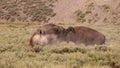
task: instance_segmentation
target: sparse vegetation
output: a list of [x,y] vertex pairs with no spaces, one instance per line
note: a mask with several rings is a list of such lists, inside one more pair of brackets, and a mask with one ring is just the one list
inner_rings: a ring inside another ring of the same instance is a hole
[[[0,68],[120,68],[120,45],[119,47],[120,41],[120,25],[112,26],[114,25],[98,26],[90,25],[92,26],[83,25],[85,26],[93,28],[105,34],[107,40],[106,41],[105,45],[99,46],[85,46],[81,44],[82,45],[77,46],[71,43],[69,44],[60,44],[53,46],[38,47],[38,46],[33,49],[31,49],[28,45],[29,39],[32,33],[36,28],[36,25],[22,25],[10,24],[6,24],[0,23]],[[74,24],[71,26],[75,26],[80,24]],[[66,27],[71,25],[64,25]],[[81,23],[80,25],[82,25]]]
[[9,21],[12,22],[18,21],[23,22],[29,22],[33,21],[34,22],[43,22],[41,21],[47,22],[49,21],[51,17],[55,16],[55,14],[53,10],[54,4],[57,0],[43,0],[45,1],[41,0],[16,0],[18,1],[14,0],[8,0],[10,1],[6,0],[0,0],[0,19],[3,20]]
[[95,4],[92,2],[91,2],[87,4],[86,7],[87,10],[90,11],[95,9]]
[[105,5],[100,6],[104,9],[103,10],[107,12],[110,11],[110,7],[109,6],[104,4]]
[[85,18],[86,14],[89,14],[87,13],[88,12],[84,13],[83,12],[79,10],[75,12],[76,18],[77,21],[83,23],[87,20]]
[[[89,1],[91,0],[87,1],[87,4],[86,2],[84,7],[83,5],[84,8],[81,8],[75,11],[74,15],[76,20],[78,21],[76,22],[85,23],[94,23],[92,24],[97,23],[104,23],[104,24],[108,23],[112,24],[110,23],[115,24],[117,24],[115,23],[119,24],[119,18],[118,20],[119,16],[119,3],[117,5],[117,0],[116,3],[116,9],[114,6],[114,8],[110,5],[113,4],[115,4],[115,2],[112,3],[112,0],[111,3],[112,4],[108,4],[104,3],[106,4],[100,4],[96,2],[98,1]],[[119,2],[120,2],[119,0],[118,3]]]
[[[96,23],[98,15],[97,12],[95,15],[93,12],[95,9],[95,4],[92,2],[89,3],[85,5],[85,10],[77,10],[74,12],[75,18],[77,21],[78,22],[83,23],[87,22],[88,23]],[[96,14],[97,14],[97,15],[96,16]],[[90,18],[90,16],[91,16],[91,17]]]

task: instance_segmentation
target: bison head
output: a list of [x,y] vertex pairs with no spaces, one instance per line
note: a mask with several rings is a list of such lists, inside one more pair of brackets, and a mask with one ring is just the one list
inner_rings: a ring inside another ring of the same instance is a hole
[[64,28],[60,26],[58,26],[54,24],[48,24],[41,26],[37,29],[36,33],[35,31],[32,37],[31,36],[30,44],[31,46],[38,45],[50,45],[54,43],[54,44],[60,41],[59,39],[63,32]]

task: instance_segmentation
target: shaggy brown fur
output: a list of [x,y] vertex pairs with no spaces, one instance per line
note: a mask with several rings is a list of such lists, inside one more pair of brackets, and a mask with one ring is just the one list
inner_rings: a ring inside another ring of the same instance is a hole
[[48,24],[44,25],[38,28],[37,31],[34,32],[30,40],[30,46],[33,47],[35,45],[48,45],[63,42],[61,41],[69,42],[67,43],[72,42],[76,44],[82,44],[89,45],[93,45],[95,44],[100,45],[105,43],[105,36],[99,32],[93,29],[87,27],[79,26],[73,27],[69,27],[66,29],[61,26],[60,26],[53,24]]
[[33,47],[35,45],[45,45],[50,44],[48,45],[56,43],[60,41],[62,41],[62,39],[60,39],[61,35],[62,35],[64,30],[65,30],[63,27],[55,25],[56,24],[47,24],[42,26],[41,26],[36,30],[38,31],[35,31],[30,39],[30,46]]
[[[29,44],[32,48],[35,44],[35,38],[33,38],[37,35],[40,35],[40,33],[38,29],[36,29],[38,30],[34,32],[30,39]],[[38,38],[39,38],[39,37],[38,36]],[[37,40],[36,41],[37,43]]]
[[78,26],[74,27],[70,27],[67,29],[65,30],[67,30],[66,41],[71,42],[69,41],[76,43],[77,44],[81,44],[82,43],[86,45],[94,45],[95,44],[100,45],[105,43],[105,36],[99,32],[93,29],[87,27],[81,26]]

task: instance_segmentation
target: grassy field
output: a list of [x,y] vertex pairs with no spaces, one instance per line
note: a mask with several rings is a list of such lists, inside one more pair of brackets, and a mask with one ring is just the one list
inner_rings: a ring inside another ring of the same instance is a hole
[[[69,44],[61,44],[51,47],[45,46],[47,47],[41,48],[42,47],[37,47],[37,50],[41,51],[37,53],[35,53],[28,45],[30,36],[36,29],[36,25],[26,25],[20,24],[22,25],[12,24],[6,24],[0,23],[0,68],[120,68],[120,25],[106,25],[102,26],[92,25],[83,25],[89,27],[90,27],[97,30],[102,33],[106,36],[106,41],[105,45],[100,46],[94,45],[96,46],[87,46],[87,47],[81,44],[82,45],[77,46],[71,43]],[[79,24],[75,24],[67,25],[69,24],[64,25],[60,24],[65,27],[70,26],[75,26]]]

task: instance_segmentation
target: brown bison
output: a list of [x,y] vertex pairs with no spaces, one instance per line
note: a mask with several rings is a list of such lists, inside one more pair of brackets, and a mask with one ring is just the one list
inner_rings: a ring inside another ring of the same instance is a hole
[[76,44],[81,44],[82,43],[86,45],[94,45],[95,44],[100,45],[105,43],[105,36],[99,32],[93,29],[87,27],[81,26],[77,26],[75,27],[70,27],[67,29],[66,30],[67,33],[65,37],[66,37],[66,41],[69,42],[70,42],[70,41],[75,43]]
[[37,29],[38,30],[34,32],[30,40],[30,46],[34,47],[32,46],[37,45],[45,45],[50,44],[48,45],[53,44],[54,44],[59,42],[63,40],[61,37],[63,34],[64,29],[65,30],[63,27],[55,25],[56,24],[48,24],[41,26]]
[[48,24],[44,25],[38,28],[36,32],[35,31],[30,40],[30,46],[34,47],[32,46],[37,45],[46,45],[50,44],[49,45],[58,43],[63,42],[63,41],[68,43],[71,42],[75,43],[76,44],[80,44],[82,43],[86,45],[93,45],[95,44],[100,45],[104,43],[105,43],[105,36],[97,31],[87,27],[79,26],[73,27],[69,27],[66,29],[61,26],[60,26],[53,24]]

